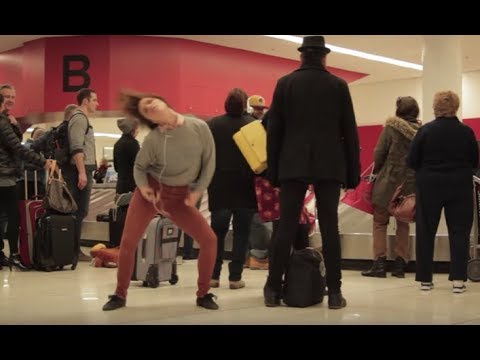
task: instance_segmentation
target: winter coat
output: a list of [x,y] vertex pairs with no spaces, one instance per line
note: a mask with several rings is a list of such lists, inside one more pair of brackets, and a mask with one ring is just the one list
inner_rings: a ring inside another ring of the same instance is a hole
[[377,175],[374,185],[372,200],[375,206],[382,208],[387,208],[389,202],[398,186],[405,182],[403,189],[403,194],[411,194],[415,192],[415,172],[411,169],[407,167],[406,159],[410,145],[417,131],[420,127],[419,123],[407,121],[398,117],[392,117],[387,120],[374,151],[374,160],[375,164],[373,173]]
[[215,142],[216,156],[216,163],[215,172],[211,182],[208,188],[209,206],[210,211],[222,209],[245,208],[256,209],[257,205],[254,184],[254,174],[232,137],[243,126],[248,124],[255,119],[249,115],[243,115],[239,117],[234,117],[226,114],[211,119],[208,123]]
[[342,79],[329,73],[322,65],[302,65],[302,67],[283,77],[277,82],[268,116],[267,145],[268,179],[275,185],[286,180],[305,180],[311,182],[324,179],[334,179],[343,184],[348,188],[354,188],[358,185],[360,178],[359,140],[352,101],[347,83]]
[[135,190],[136,185],[134,179],[133,172],[135,160],[140,148],[139,142],[130,134],[123,134],[121,138],[115,143],[114,148],[113,161],[114,159],[114,168],[118,175],[116,189],[117,194],[132,192]]
[[0,114],[0,177],[14,177],[19,174],[20,166],[18,158],[39,167],[43,167],[45,163],[45,159],[41,156],[33,151],[28,149],[22,145],[20,140],[16,132],[13,128],[8,118],[4,114]]

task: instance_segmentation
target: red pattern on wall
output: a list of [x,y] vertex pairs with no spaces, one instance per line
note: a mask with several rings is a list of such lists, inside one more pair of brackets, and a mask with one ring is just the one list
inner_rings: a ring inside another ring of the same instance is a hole
[[371,125],[367,126],[359,126],[358,131],[360,142],[361,150],[360,154],[361,166],[363,172],[373,161],[374,157],[373,155],[374,150],[381,132],[383,128],[383,125]]
[[472,118],[468,119],[465,119],[463,120],[464,124],[468,125],[474,132],[477,139],[477,140],[480,139],[480,118]]

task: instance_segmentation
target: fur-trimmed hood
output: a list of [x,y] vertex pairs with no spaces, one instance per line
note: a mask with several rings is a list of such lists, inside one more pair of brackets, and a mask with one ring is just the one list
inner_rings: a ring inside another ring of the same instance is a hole
[[385,124],[385,127],[391,127],[410,140],[412,140],[416,133],[420,127],[420,124],[407,121],[398,117],[394,116],[389,118],[388,118]]

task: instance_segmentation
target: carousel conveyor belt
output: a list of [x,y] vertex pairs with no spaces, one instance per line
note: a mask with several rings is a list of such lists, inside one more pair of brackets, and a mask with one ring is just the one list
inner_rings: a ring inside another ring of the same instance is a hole
[[[342,258],[346,260],[372,260],[373,239],[372,234],[372,224],[373,216],[365,213],[341,203],[338,210],[339,216],[339,230],[341,239],[342,251]],[[102,241],[108,241],[108,224],[95,222],[95,217],[98,212],[104,212],[113,206],[114,189],[97,189],[92,192],[92,199],[89,216],[85,220],[82,229],[82,239],[87,240],[88,243]],[[442,215],[436,237],[435,244],[434,261],[445,262],[450,261],[448,234],[444,216]],[[395,220],[392,216],[388,227],[387,238],[388,259],[392,259],[396,256],[393,254],[395,235]],[[415,224],[410,224],[410,260],[415,260]],[[205,193],[202,199],[200,210],[206,219],[210,222],[210,214],[208,210],[208,195]],[[321,238],[317,224],[315,233],[311,240],[311,246],[321,246]],[[225,240],[225,250],[230,251],[232,247],[232,236],[227,236]],[[179,245],[182,246],[183,242]]]

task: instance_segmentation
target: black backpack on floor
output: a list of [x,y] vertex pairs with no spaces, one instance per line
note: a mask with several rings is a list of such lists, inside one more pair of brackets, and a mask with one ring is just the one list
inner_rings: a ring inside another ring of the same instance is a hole
[[323,301],[325,286],[325,268],[322,255],[319,251],[313,248],[307,248],[300,250],[294,250],[290,257],[288,268],[285,279],[283,300],[286,305],[293,307],[306,307],[314,305]]

